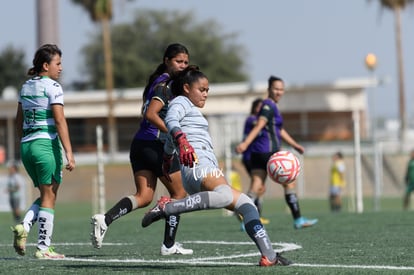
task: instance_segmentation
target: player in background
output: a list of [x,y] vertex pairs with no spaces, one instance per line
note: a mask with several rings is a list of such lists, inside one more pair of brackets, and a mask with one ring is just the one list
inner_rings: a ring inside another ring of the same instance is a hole
[[170,102],[165,121],[167,128],[175,143],[177,152],[172,146],[166,146],[165,150],[166,156],[163,166],[164,172],[168,175],[169,168],[176,152],[180,156],[181,170],[184,188],[190,195],[186,198],[174,202],[167,197],[162,197],[157,203],[144,217],[141,226],[146,227],[157,220],[178,214],[202,210],[226,208],[242,216],[246,231],[250,238],[254,241],[262,256],[259,265],[263,266],[280,265],[290,265],[289,261],[275,252],[265,229],[261,223],[258,211],[249,197],[233,188],[227,183],[223,172],[219,169],[218,162],[214,154],[211,138],[208,129],[208,122],[202,114],[199,108],[203,108],[206,102],[209,90],[209,82],[206,76],[195,66],[190,66],[173,80],[172,89],[176,97]]
[[62,169],[63,165],[62,146],[65,152],[67,163],[65,167],[69,172],[75,168],[75,160],[73,155],[68,127],[64,114],[64,96],[62,88],[57,81],[62,71],[61,50],[55,45],[47,44],[42,46],[36,51],[33,61],[33,67],[27,72],[32,78],[26,81],[20,92],[16,118],[17,135],[20,140],[20,148],[22,161],[27,172],[31,178],[35,187],[39,189],[41,195],[31,206],[24,216],[22,223],[15,225],[12,229],[14,233],[14,249],[20,255],[26,255],[26,239],[34,223],[38,221],[38,239],[35,257],[41,259],[49,259],[64,258],[63,254],[56,253],[51,245],[54,223],[54,211],[58,190],[62,181]]
[[340,212],[342,207],[342,191],[346,184],[345,176],[345,172],[346,168],[345,163],[343,159],[343,154],[340,152],[336,152],[332,157],[332,164],[330,172],[330,185],[329,194],[330,208],[332,212]]
[[[281,149],[282,140],[292,147],[302,155],[305,148],[296,142],[283,127],[283,118],[278,109],[277,104],[285,92],[283,79],[273,76],[268,79],[268,98],[262,101],[262,105],[258,116],[258,120],[256,124],[250,132],[240,144],[236,148],[236,152],[241,153],[245,152],[251,146],[251,186],[248,193],[254,200],[261,197],[265,191],[265,182],[267,175],[267,162],[270,156]],[[311,226],[317,223],[317,219],[308,219],[301,216],[298,199],[295,190],[296,184],[294,182],[287,184],[283,184],[285,196],[285,200],[291,211],[294,221],[294,228],[297,229]]]
[[25,184],[26,184],[26,180],[24,176],[19,172],[19,165],[17,161],[10,161],[7,165],[8,169],[7,186],[7,191],[9,195],[9,202],[12,212],[15,223],[19,223],[21,220],[21,211],[20,206],[21,202],[22,190]]
[[406,210],[408,209],[410,202],[410,198],[411,194],[414,190],[414,150],[412,150],[410,154],[410,158],[407,164],[405,179],[406,188],[403,200],[403,209]]
[[[260,111],[262,104],[263,99],[257,98],[252,102],[251,109],[249,116],[246,118],[244,126],[243,135],[244,140],[256,124],[258,119],[258,115]],[[263,197],[261,196],[257,197],[249,192],[246,194],[253,199],[255,204],[259,211],[260,217],[262,224],[269,224],[270,221],[262,216],[263,204]],[[242,162],[244,166],[250,177],[252,177],[251,170],[251,145],[242,153]],[[264,194],[264,191],[258,193]],[[242,226],[241,228],[243,231],[244,229]]]
[[[123,198],[104,214],[97,214],[92,217],[92,231],[91,235],[92,245],[96,248],[101,248],[104,236],[112,222],[133,211],[147,206],[152,202],[156,188],[158,179],[162,182],[173,199],[182,199],[187,195],[182,185],[178,157],[174,158],[170,173],[171,181],[167,180],[162,171],[164,145],[167,129],[163,120],[167,111],[168,105],[173,96],[170,89],[170,78],[187,67],[189,60],[189,52],[184,45],[176,43],[168,46],[165,51],[162,62],[150,76],[144,91],[142,112],[143,118],[141,124],[132,141],[130,149],[130,162],[134,177],[136,193]],[[193,250],[184,248],[181,244],[175,241],[176,234],[180,220],[180,215],[170,215],[165,222],[164,240],[161,249],[161,255],[184,254],[192,254]]]

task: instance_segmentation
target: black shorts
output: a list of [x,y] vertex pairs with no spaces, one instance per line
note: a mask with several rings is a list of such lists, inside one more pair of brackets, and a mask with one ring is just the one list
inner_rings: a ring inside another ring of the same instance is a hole
[[249,175],[251,174],[251,159],[242,159],[242,162],[245,168]]
[[[162,142],[158,140],[141,140],[133,139],[130,149],[130,161],[132,169],[135,175],[136,171],[147,170],[151,171],[158,177],[163,175],[162,169],[163,157],[164,152],[163,149],[164,146]],[[180,170],[180,166],[179,161],[177,156],[175,154],[173,163],[169,173],[175,172]]]
[[264,153],[260,153],[252,152],[251,155],[251,170],[258,169],[267,171],[267,163],[270,157],[274,152]]

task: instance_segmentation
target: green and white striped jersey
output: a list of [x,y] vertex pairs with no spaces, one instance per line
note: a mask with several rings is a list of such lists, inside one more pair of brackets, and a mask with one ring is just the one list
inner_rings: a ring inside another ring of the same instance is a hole
[[56,104],[64,105],[64,100],[63,91],[59,83],[48,77],[42,76],[35,76],[25,82],[20,92],[19,101],[22,105],[23,115],[23,133],[21,142],[24,142],[40,138],[51,139],[55,139],[57,135],[56,127],[51,108],[51,105]]

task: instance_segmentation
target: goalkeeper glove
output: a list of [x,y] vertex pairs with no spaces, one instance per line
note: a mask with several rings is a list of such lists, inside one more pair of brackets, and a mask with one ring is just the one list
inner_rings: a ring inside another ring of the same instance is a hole
[[186,138],[186,134],[181,131],[177,131],[173,136],[175,140],[177,146],[179,150],[179,153],[180,163],[188,167],[193,167],[194,163],[198,163],[198,159],[196,154],[193,148]]

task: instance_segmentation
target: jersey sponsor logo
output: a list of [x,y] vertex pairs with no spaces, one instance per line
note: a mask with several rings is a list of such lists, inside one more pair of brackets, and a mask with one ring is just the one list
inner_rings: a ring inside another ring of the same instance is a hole
[[39,232],[38,241],[38,245],[46,245],[46,241],[48,237],[48,231],[45,227],[46,221],[47,223],[47,218],[43,217],[39,217],[38,220],[39,227],[38,234]]
[[177,216],[173,215],[171,216],[170,216],[167,222],[168,222],[169,226],[174,227],[176,227],[178,223],[177,218]]
[[186,203],[186,207],[189,208],[194,208],[194,206],[200,204],[201,202],[201,196],[199,195],[196,195],[188,197],[185,201]]
[[120,208],[118,213],[119,214],[115,215],[114,220],[122,216],[126,215],[128,211],[127,212],[127,208]]
[[185,205],[185,203],[183,202],[177,201],[173,201],[171,202],[174,207],[180,207],[181,205],[181,207]]
[[55,95],[55,99],[56,99],[63,96],[63,92],[61,92]]
[[205,167],[207,168],[199,168],[197,169],[195,165],[193,168],[193,176],[195,180],[205,178],[209,175],[216,178],[224,177],[224,173],[221,169],[217,168]]
[[[255,238],[261,239],[266,237],[266,233],[265,229],[261,226],[257,226],[254,228],[255,232]],[[261,228],[258,230],[256,229]]]

